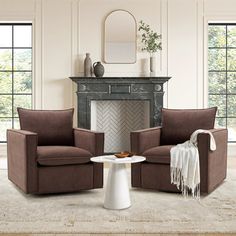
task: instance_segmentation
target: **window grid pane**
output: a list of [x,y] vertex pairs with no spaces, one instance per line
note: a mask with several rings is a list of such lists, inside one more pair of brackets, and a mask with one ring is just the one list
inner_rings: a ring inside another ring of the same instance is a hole
[[32,108],[32,24],[26,23],[0,23],[0,32],[4,32],[4,37],[1,37],[0,42],[0,143],[6,142],[6,130],[9,128],[19,128],[19,122],[18,115],[16,111],[16,107],[19,106],[26,108]]
[[236,142],[236,24],[224,24],[210,23],[208,30],[208,106],[217,106],[218,110],[216,116],[215,127],[227,127],[229,132],[228,139],[229,142]]

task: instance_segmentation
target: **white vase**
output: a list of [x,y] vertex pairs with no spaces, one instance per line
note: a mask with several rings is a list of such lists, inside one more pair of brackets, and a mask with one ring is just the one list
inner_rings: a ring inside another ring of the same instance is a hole
[[156,56],[155,55],[151,55],[150,58],[150,76],[155,76],[156,74]]

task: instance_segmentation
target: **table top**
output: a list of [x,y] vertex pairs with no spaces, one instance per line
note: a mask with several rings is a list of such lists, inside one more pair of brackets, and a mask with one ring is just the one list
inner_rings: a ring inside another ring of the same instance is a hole
[[119,164],[128,163],[134,163],[141,162],[146,160],[146,158],[142,156],[139,156],[135,155],[131,157],[121,158],[117,158],[116,156],[112,155],[105,155],[101,156],[93,157],[90,159],[93,163],[94,162],[102,163],[106,162]]

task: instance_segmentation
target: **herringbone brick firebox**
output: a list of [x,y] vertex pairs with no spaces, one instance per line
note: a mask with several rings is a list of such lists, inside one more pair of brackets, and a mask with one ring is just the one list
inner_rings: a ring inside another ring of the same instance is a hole
[[130,100],[126,101],[91,101],[91,129],[105,132],[105,152],[117,152],[131,149],[130,148],[130,131],[137,130],[147,128],[150,126],[149,121],[149,101],[132,101]]

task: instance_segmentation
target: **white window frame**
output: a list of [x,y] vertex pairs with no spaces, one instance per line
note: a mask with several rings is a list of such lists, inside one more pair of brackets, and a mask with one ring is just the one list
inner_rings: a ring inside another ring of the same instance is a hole
[[[203,25],[203,85],[201,89],[202,93],[202,97],[203,107],[208,107],[208,23],[219,22],[236,22],[236,15],[234,14],[228,14],[226,15],[222,14],[219,14],[215,15],[206,15],[204,16]],[[236,155],[236,144],[234,143],[228,143],[228,156],[233,157],[235,157]]]

